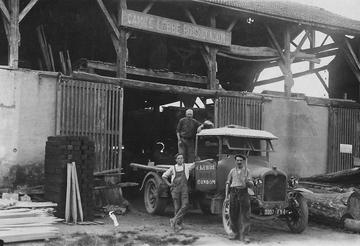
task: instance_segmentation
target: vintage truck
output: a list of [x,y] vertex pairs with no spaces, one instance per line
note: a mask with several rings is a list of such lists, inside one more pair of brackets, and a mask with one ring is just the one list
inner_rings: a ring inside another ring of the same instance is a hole
[[[269,132],[261,130],[256,130],[234,125],[229,126],[202,130],[196,137],[196,147],[195,151],[196,157],[195,168],[189,180],[190,198],[193,204],[198,204],[204,214],[221,214],[225,231],[229,234],[231,233],[229,222],[229,206],[228,199],[225,199],[225,184],[229,172],[235,165],[234,156],[238,153],[247,156],[246,165],[250,170],[254,183],[254,187],[248,190],[251,197],[251,217],[262,220],[280,218],[286,219],[288,226],[292,232],[301,233],[307,228],[308,218],[308,206],[302,192],[310,192],[304,189],[297,188],[298,180],[293,177],[289,177],[275,166],[269,164],[269,153],[274,151],[272,141],[278,138]],[[144,201],[147,212],[151,214],[162,214],[167,206],[171,201],[171,195],[168,187],[160,176],[171,166],[175,164],[175,158],[173,164],[169,165],[145,165],[134,163],[129,164],[136,170],[146,172],[141,188],[145,187],[144,194]]]

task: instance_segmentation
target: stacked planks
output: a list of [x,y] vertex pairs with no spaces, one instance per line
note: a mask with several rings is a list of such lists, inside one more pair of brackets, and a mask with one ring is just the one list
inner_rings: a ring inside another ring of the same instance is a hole
[[57,222],[62,220],[48,214],[46,211],[33,209],[23,208],[18,209],[0,210],[0,238],[4,243],[21,242],[35,240],[41,240],[46,239],[55,238],[59,236],[59,229],[51,225]]
[[66,222],[70,222],[71,216],[74,222],[76,225],[78,216],[79,213],[80,221],[83,221],[83,213],[80,193],[76,168],[76,166],[75,162],[72,162],[67,164],[67,182],[66,199],[65,214],[65,218]]

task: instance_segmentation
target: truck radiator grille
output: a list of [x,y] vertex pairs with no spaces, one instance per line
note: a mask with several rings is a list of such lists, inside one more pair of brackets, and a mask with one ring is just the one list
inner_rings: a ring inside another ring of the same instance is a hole
[[286,177],[287,176],[280,175],[276,175],[270,174],[272,175],[268,175],[265,177],[264,188],[264,201],[267,202],[282,202],[286,201],[287,184]]

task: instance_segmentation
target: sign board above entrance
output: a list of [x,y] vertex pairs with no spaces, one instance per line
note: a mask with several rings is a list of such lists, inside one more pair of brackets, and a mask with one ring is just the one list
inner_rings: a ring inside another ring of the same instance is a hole
[[213,44],[225,46],[231,46],[231,33],[229,32],[213,28],[201,26],[179,21],[147,14],[131,10],[123,9],[122,12],[121,25],[132,28],[152,32],[168,35],[175,36],[181,38],[189,39]]

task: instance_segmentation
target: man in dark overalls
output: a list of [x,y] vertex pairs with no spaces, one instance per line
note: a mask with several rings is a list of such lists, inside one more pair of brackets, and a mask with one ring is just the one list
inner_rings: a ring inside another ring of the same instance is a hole
[[[183,154],[178,153],[175,157],[177,163],[173,166],[168,169],[162,176],[163,179],[170,188],[171,193],[174,205],[174,218],[170,219],[170,225],[173,230],[175,230],[175,225],[178,225],[179,230],[183,229],[183,225],[182,222],[183,218],[187,211],[189,205],[188,190],[188,185],[187,185],[189,177],[190,171],[195,168],[195,163],[184,163],[184,158]],[[171,183],[167,180],[171,175]]]
[[236,167],[230,170],[226,184],[226,197],[228,194],[228,187],[230,187],[230,207],[229,211],[230,215],[230,226],[234,234],[229,240],[238,240],[243,241],[246,243],[250,243],[249,233],[250,229],[250,214],[251,210],[250,197],[248,193],[248,188],[254,187],[249,170],[243,163],[246,159],[246,157],[239,154],[235,156]]

